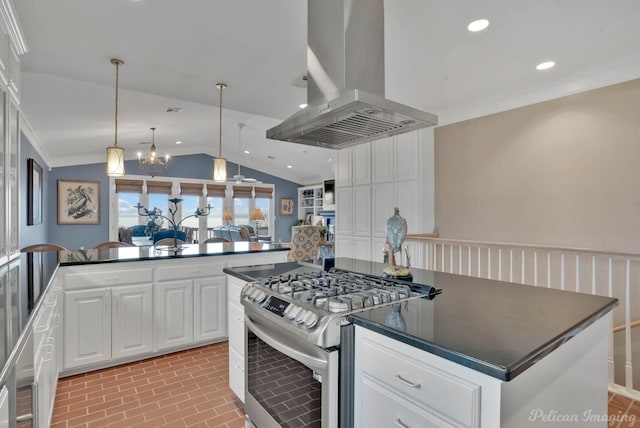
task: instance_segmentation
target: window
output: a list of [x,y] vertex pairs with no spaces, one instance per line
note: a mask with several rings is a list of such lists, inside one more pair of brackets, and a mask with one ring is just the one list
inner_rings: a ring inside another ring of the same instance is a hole
[[[185,220],[180,226],[195,228],[193,238],[202,241],[213,235],[213,228],[224,225],[223,212],[229,209],[232,213],[234,225],[250,225],[255,227],[255,221],[251,221],[250,215],[254,208],[260,208],[265,219],[259,222],[257,233],[261,236],[271,236],[273,224],[273,194],[274,190],[272,185],[260,185],[216,183],[199,180],[183,182],[178,179],[167,179],[132,176],[121,178],[113,178],[110,197],[112,206],[117,203],[118,211],[110,213],[110,239],[118,240],[118,227],[129,228],[136,225],[145,225],[145,218],[138,215],[135,206],[139,203],[150,210],[156,207],[161,210],[163,215],[170,217],[169,208],[175,208],[168,200],[175,196],[182,199],[175,216],[176,222],[195,213],[197,208],[205,208],[208,203],[211,207],[209,215],[201,218],[191,217]],[[167,221],[163,220],[161,227],[166,229],[170,226]],[[179,190],[179,195],[172,193]]]

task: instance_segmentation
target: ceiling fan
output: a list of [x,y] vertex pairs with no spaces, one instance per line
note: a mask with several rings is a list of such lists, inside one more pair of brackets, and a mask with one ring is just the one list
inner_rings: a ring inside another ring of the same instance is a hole
[[241,141],[242,129],[247,125],[243,123],[238,123],[239,134],[238,151],[238,169],[237,174],[232,177],[234,178],[227,181],[238,183],[259,183],[261,182],[254,178],[249,178],[242,175],[240,169],[241,167],[240,163],[241,157]]

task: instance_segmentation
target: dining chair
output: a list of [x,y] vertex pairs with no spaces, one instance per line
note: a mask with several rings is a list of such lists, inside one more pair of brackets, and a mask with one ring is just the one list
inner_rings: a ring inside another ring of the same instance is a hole
[[114,241],[105,241],[93,247],[95,249],[111,248],[126,247],[131,247],[135,245],[131,244],[130,244],[126,242]]
[[232,242],[224,238],[220,237],[211,237],[202,242],[203,244],[214,243],[221,243],[219,242],[225,243],[227,243]]
[[154,246],[166,246],[173,247],[174,245],[179,246],[184,245],[186,242],[182,240],[171,237],[172,238],[164,238],[157,240],[159,241],[154,242]]
[[170,229],[172,230],[162,230],[153,234],[153,245],[164,245],[157,242],[166,238],[171,238],[172,242],[175,237],[178,241],[182,241],[183,245],[187,241],[186,237],[186,233],[184,231],[176,230]]
[[21,248],[21,252],[25,253],[34,252],[59,251],[68,251],[66,248],[59,245],[53,244],[42,243],[40,244],[36,244]]

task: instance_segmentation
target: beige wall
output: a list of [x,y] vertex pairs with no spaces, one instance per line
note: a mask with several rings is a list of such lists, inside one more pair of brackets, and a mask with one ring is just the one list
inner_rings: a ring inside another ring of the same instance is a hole
[[591,248],[618,251],[640,252],[640,79],[467,121],[435,128],[435,222],[441,237]]

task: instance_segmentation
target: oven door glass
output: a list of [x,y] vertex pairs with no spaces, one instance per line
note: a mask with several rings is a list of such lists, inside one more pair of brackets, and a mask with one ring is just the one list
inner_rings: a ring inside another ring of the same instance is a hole
[[316,355],[307,355],[303,349],[313,345],[296,343],[302,348],[293,349],[287,338],[263,330],[264,326],[250,322],[246,324],[246,402],[245,409],[250,419],[259,427],[268,426],[291,428],[315,427],[320,428],[337,426],[337,389],[338,351],[328,352],[316,346]]

